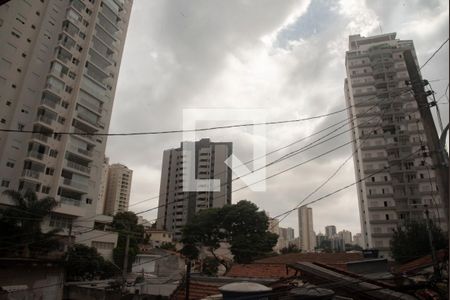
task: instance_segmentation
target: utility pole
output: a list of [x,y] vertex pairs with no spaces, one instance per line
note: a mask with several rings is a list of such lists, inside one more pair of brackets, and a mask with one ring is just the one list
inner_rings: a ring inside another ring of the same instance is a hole
[[123,274],[122,272],[123,280],[123,292],[125,292],[126,286],[127,271],[128,265],[128,257],[129,249],[130,237],[128,233],[126,236],[126,243],[124,256],[123,269]]
[[189,289],[190,285],[190,281],[191,265],[191,260],[189,259],[187,259],[186,273],[185,282],[185,300],[189,300],[189,296],[190,292]]
[[428,207],[425,204],[426,224],[426,225],[428,236],[431,252],[432,261],[435,279],[438,279],[440,275],[437,259],[435,250],[433,242],[433,238],[432,233],[430,228],[430,224]]
[[408,72],[412,87],[423,124],[430,156],[432,160],[433,168],[435,172],[437,185],[442,203],[444,207],[446,222],[449,223],[449,170],[445,163],[445,151],[440,142],[427,98],[427,94],[424,89],[424,83],[420,75],[410,49],[404,52],[404,58]]

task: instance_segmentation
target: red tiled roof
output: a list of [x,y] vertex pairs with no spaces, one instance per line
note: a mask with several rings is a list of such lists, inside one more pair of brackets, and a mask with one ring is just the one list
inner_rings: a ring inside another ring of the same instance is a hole
[[279,279],[289,277],[295,275],[295,271],[292,269],[287,269],[285,264],[276,264],[256,263],[251,264],[234,264],[225,276],[232,277],[262,278]]
[[332,266],[346,270],[346,263],[352,261],[363,260],[364,258],[361,253],[290,253],[286,254],[262,259],[256,261],[256,263],[289,264],[293,264],[299,262],[307,262],[316,263],[316,262]]
[[[432,266],[432,261],[431,254],[430,254],[404,264],[394,269],[395,273],[410,273],[415,271],[421,269],[431,266]],[[436,252],[436,256],[438,261],[442,261],[448,258],[448,250],[443,249]]]
[[[194,282],[191,281],[189,285],[189,299],[193,300],[202,299],[208,296],[214,295],[216,294],[220,294],[219,288],[220,286],[218,285]],[[176,300],[184,300],[185,298],[185,291],[184,287],[177,290],[174,295],[172,295],[171,299]]]

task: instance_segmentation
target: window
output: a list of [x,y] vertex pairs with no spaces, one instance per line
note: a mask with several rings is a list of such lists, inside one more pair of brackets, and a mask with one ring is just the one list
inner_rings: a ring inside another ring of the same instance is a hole
[[386,220],[389,220],[389,214],[386,214],[385,216]]
[[51,215],[50,221],[49,224],[51,227],[62,228],[69,228],[72,222],[71,218],[61,216],[57,215]]
[[48,175],[53,175],[54,173],[54,168],[46,168],[45,174]]
[[13,168],[15,164],[12,162],[7,162],[6,165],[7,167],[12,168]]
[[114,247],[114,243],[112,242],[108,242],[92,241],[92,247],[99,249],[108,250],[112,250]]
[[49,151],[49,156],[51,157],[55,157],[56,159],[58,152],[59,151],[52,149]]
[[2,180],[1,185],[1,187],[5,187],[8,188],[10,183],[8,180]]
[[41,190],[43,194],[44,192],[44,194],[48,194],[50,193],[50,189],[52,189],[48,186],[42,186]]

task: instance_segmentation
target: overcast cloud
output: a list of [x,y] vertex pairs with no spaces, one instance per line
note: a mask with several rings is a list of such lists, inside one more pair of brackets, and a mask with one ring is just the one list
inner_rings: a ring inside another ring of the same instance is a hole
[[[449,9],[447,0],[384,1],[334,0],[295,1],[203,0],[193,1],[134,0],[134,2],[115,100],[110,132],[124,132],[181,129],[183,108],[267,108],[269,121],[306,117],[335,111],[345,107],[343,85],[345,74],[344,60],[349,34],[373,35],[382,32],[397,32],[397,38],[414,40],[420,63],[424,62],[448,36]],[[294,207],[318,185],[324,181],[351,153],[351,146],[346,147],[267,181],[267,192],[256,192],[246,189],[233,194],[233,203],[246,198],[274,216]],[[164,149],[178,147],[182,137],[180,133],[168,135],[132,137],[109,137],[107,153],[112,162],[120,162],[134,170],[132,187],[131,204],[153,197],[159,193],[162,153]],[[360,231],[357,196],[353,187],[312,205],[315,232],[324,231],[324,225],[335,224],[339,230],[347,229],[355,233]],[[268,152],[346,118],[346,114],[342,113],[331,117],[312,121],[267,127],[266,145]],[[235,153],[241,161],[252,159],[252,139],[250,129],[229,129],[198,134],[198,138],[209,137],[214,141],[232,141]],[[448,83],[448,43],[442,50],[422,71],[424,78],[431,79],[438,98],[443,94]],[[338,138],[267,169],[269,175],[306,160],[350,140],[349,134],[344,134]],[[354,182],[353,163],[351,159],[335,178],[316,194],[311,200]],[[293,227],[298,235],[297,213],[292,213],[280,225],[284,227]],[[136,212],[157,206],[158,198],[131,207]],[[448,101],[444,98],[440,107],[444,121],[448,123]],[[268,157],[270,161],[312,140],[307,141]],[[199,122],[199,127],[237,123],[225,120],[219,123]],[[142,215],[149,220],[154,219],[156,215],[155,211]],[[235,181],[234,188],[242,186],[243,182]]]

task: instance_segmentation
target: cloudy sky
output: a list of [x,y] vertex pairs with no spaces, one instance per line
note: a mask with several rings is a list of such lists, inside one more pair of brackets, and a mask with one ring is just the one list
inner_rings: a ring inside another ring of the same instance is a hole
[[[371,35],[396,31],[398,39],[413,39],[421,64],[448,38],[449,9],[447,0],[370,1],[352,0],[275,1],[271,0],[198,0],[192,1],[134,0],[110,128],[110,132],[124,132],[182,129],[182,113],[185,108],[265,109],[268,121],[302,118],[333,112],[345,107],[343,84],[345,76],[344,58],[350,34]],[[274,216],[294,207],[338,168],[352,153],[349,145],[267,181],[265,193],[244,189],[233,194],[233,203],[241,199],[248,199]],[[134,170],[132,187],[131,204],[154,197],[159,193],[162,153],[164,149],[178,147],[182,137],[181,133],[167,135],[130,137],[109,137],[107,153],[112,162],[121,162]],[[197,138],[208,137],[215,141],[232,141],[235,155],[242,161],[251,160],[254,142],[264,142],[268,151],[281,147],[346,118],[345,112],[331,117],[296,123],[266,126],[266,139],[253,136],[251,128],[214,131],[197,134]],[[335,224],[339,230],[347,229],[355,233],[360,231],[357,197],[354,187],[313,204],[315,232],[324,231],[324,225]],[[424,78],[430,79],[439,99],[448,85],[448,42],[441,51],[422,71]],[[266,169],[268,176],[313,157],[350,140],[348,133]],[[351,159],[334,178],[307,202],[355,181]],[[266,157],[269,162],[313,140],[309,139]],[[155,198],[131,207],[136,212],[157,206],[159,201]],[[298,235],[297,213],[292,213],[280,225],[293,227]],[[217,122],[197,122],[198,127],[242,123],[233,120],[230,114],[230,119]],[[439,103],[444,121],[448,123],[448,101],[444,96]],[[143,214],[148,221],[156,218],[156,211]],[[246,184],[239,180],[233,183],[234,190]]]

